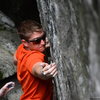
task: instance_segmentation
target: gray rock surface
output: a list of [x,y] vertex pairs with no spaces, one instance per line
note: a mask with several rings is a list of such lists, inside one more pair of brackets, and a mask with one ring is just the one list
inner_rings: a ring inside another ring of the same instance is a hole
[[[15,51],[17,46],[18,46],[19,41],[18,37],[16,33],[17,32],[15,28],[14,27],[14,23],[5,15],[1,12],[0,13],[0,19],[1,17],[0,22],[1,22],[0,25],[0,70],[2,73],[2,77],[4,77],[2,78],[7,77],[14,74],[16,71],[15,72],[16,68],[13,63],[13,55]],[[6,19],[7,20],[2,20],[2,19]]]
[[14,81],[15,83],[16,84],[14,89],[7,94],[7,95],[2,98],[0,98],[0,100],[19,100],[19,98],[22,92],[19,84],[16,78],[17,77],[14,77],[12,76],[16,74],[16,67],[13,63],[13,55],[17,47],[20,42],[19,43],[19,38],[16,33],[16,29],[14,28],[15,26],[14,27],[14,22],[8,17],[3,13],[0,10],[0,87],[2,87],[5,83],[10,81]]
[[51,43],[51,46],[52,60],[56,62],[58,66],[58,75],[55,79],[56,86],[56,94],[57,100],[89,100],[94,98],[100,98],[100,72],[100,67],[99,69],[100,63],[100,45],[99,47],[100,39],[100,27],[99,29],[100,23],[100,10],[99,8],[100,4],[99,0],[52,0],[54,1],[46,0],[37,0],[38,7],[40,14],[41,21],[45,31],[46,31],[48,36]]

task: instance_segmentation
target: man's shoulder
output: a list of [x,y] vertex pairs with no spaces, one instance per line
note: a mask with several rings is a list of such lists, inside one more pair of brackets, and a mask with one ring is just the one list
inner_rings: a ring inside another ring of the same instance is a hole
[[24,47],[22,43],[17,47],[17,50],[23,48]]

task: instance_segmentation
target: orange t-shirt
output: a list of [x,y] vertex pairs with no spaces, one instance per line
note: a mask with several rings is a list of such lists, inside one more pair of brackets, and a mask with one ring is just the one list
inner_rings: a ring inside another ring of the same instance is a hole
[[18,61],[17,66],[17,77],[19,81],[21,84],[23,92],[23,94],[20,99],[21,100],[51,100],[52,96],[53,88],[52,84],[52,80],[51,79],[47,80],[42,80],[36,77],[31,74],[32,72],[32,68],[35,63],[40,62],[44,62],[44,56],[46,56],[42,53],[38,51],[31,51],[25,50],[23,44],[21,44],[16,51],[16,57]]

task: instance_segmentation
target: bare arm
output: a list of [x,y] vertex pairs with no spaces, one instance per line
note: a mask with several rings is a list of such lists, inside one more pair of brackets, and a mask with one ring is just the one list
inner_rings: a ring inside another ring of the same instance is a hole
[[57,74],[57,67],[55,63],[50,64],[50,65],[46,63],[40,62],[36,63],[33,67],[32,72],[33,75],[44,80],[46,80],[53,77]]

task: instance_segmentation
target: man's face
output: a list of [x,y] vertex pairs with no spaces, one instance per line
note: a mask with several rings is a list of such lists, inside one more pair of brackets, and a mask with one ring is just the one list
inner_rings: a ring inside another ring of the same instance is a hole
[[29,49],[32,50],[41,51],[39,52],[44,52],[45,50],[46,40],[45,42],[46,36],[47,35],[43,32],[34,32],[29,39],[28,46]]

